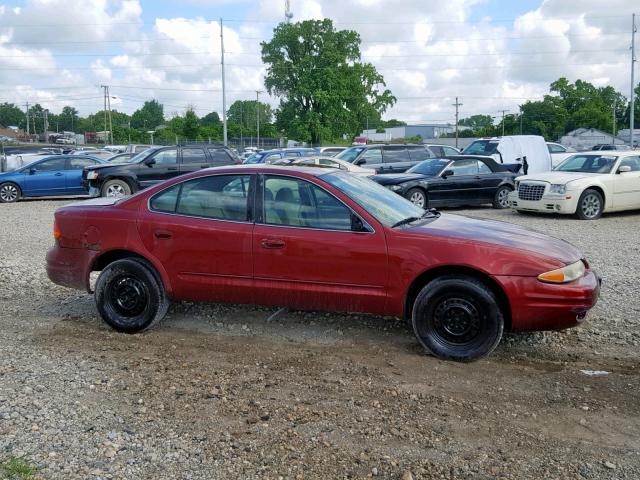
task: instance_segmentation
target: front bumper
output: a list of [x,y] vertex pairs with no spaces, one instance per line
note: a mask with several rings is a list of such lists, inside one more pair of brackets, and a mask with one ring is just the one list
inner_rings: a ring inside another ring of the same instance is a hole
[[513,331],[559,330],[576,326],[583,322],[588,311],[595,306],[600,295],[601,279],[594,270],[587,270],[586,274],[576,281],[564,284],[553,284],[541,282],[536,277],[502,276],[495,277],[507,294],[511,308],[511,325]]
[[99,252],[80,248],[66,248],[56,245],[49,250],[46,256],[46,269],[49,279],[56,284],[71,288],[90,291],[89,275],[94,261]]
[[522,200],[518,198],[518,191],[514,191],[509,194],[508,200],[511,208],[518,210],[547,213],[573,214],[576,212],[579,196],[572,192],[568,192],[562,195],[556,194],[545,194],[539,201],[532,201]]

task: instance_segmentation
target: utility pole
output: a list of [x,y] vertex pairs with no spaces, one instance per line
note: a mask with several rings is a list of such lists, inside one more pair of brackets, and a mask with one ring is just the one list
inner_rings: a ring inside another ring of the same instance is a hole
[[634,128],[635,124],[634,113],[634,103],[635,98],[634,85],[634,72],[636,59],[635,56],[635,36],[637,29],[635,23],[635,12],[632,16],[632,30],[631,53],[631,84],[630,117],[630,145],[632,149],[634,146]]
[[105,84],[100,87],[103,88],[104,92],[104,97],[103,101],[104,105],[103,110],[104,124],[105,144],[107,143],[107,120],[107,94],[108,96],[107,89],[108,88]]
[[260,135],[259,130],[260,122],[259,101],[259,94],[265,92],[261,90],[256,90],[256,112],[257,132],[257,142],[256,144],[258,148],[260,147],[259,143],[260,139]]
[[244,149],[243,130],[243,102],[240,102],[240,148]]
[[293,13],[291,12],[290,1],[291,0],[285,0],[285,21],[288,25],[290,23],[292,16],[293,18]]
[[110,101],[111,97],[109,92],[109,88],[107,85],[107,97],[108,109],[109,129],[110,143],[112,144],[114,143],[113,134],[112,117],[111,112]]
[[29,137],[30,133],[30,128],[29,109],[29,104],[30,103],[26,102],[26,120],[27,120],[26,124],[26,129],[27,137]]
[[48,110],[44,110],[43,115],[43,132],[45,137],[45,141],[49,140],[46,138],[49,125],[48,120]]
[[505,113],[508,111],[503,109],[502,111],[501,109],[502,115],[502,136],[506,135],[505,134]]
[[226,98],[225,75],[224,50],[223,25],[223,21],[220,17],[220,34],[221,56],[221,64],[222,86],[222,92],[223,114],[223,142],[226,147],[228,143],[227,124]]
[[524,134],[523,133],[523,113],[521,110],[520,117],[520,135]]
[[459,136],[458,135],[459,111],[459,107],[463,105],[463,104],[459,102],[458,97],[455,97],[456,103],[451,105],[455,106],[456,111],[455,112],[455,145],[457,149],[458,147],[458,140]]
[[[615,98],[613,103],[612,110],[612,136],[615,137],[616,133],[616,101]],[[612,142],[614,142],[614,139],[612,139]]]

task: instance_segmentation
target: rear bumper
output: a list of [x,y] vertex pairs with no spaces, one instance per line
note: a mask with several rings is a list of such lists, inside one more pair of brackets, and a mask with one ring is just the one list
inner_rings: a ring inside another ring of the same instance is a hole
[[56,284],[71,288],[90,291],[89,276],[93,262],[99,252],[78,248],[64,248],[57,245],[49,250],[46,257],[46,268],[49,279]]
[[495,278],[503,287],[510,301],[513,331],[560,330],[576,326],[583,322],[588,311],[595,306],[599,297],[601,280],[593,270],[589,270],[583,278],[567,284],[550,284],[541,282],[533,277],[499,276]]

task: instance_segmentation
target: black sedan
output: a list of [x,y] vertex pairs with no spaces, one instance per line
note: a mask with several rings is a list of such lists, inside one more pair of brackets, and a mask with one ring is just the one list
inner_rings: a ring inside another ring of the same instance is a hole
[[463,205],[478,205],[490,203],[496,208],[508,208],[508,195],[514,188],[514,180],[520,168],[519,164],[499,164],[489,157],[460,155],[426,160],[418,164],[401,174],[383,174],[370,177],[374,181],[403,196],[421,208],[462,206]]

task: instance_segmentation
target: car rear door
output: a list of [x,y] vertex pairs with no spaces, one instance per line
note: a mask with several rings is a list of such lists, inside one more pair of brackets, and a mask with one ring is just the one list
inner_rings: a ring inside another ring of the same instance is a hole
[[455,161],[446,168],[454,174],[442,179],[440,186],[440,196],[445,205],[458,205],[472,203],[479,203],[480,181],[478,177],[478,171],[477,160],[469,159],[454,160]]
[[82,177],[84,168],[98,165],[100,162],[93,159],[84,157],[71,156],[67,158],[67,162],[65,174],[65,189],[68,194],[73,195],[79,195],[88,193],[86,189],[82,184]]
[[375,170],[379,173],[383,173],[386,171],[385,166],[383,163],[382,147],[373,147],[369,148],[366,148],[356,159],[353,163],[358,166]]
[[246,303],[253,303],[253,266],[252,253],[253,227],[252,210],[253,174],[218,174],[189,180],[175,185],[153,196],[148,203],[141,206],[138,227],[145,248],[164,267],[170,278],[175,298],[199,301]]
[[25,191],[28,195],[37,196],[49,196],[64,195],[66,190],[66,157],[60,157],[48,158],[34,165],[30,169],[26,170],[25,183]]
[[320,309],[350,311],[384,311],[386,294],[387,268],[386,243],[383,230],[362,232],[352,231],[353,211],[325,189],[307,180],[283,175],[265,175],[259,183],[261,193],[253,242],[254,269],[257,303],[306,309]]
[[403,173],[413,165],[406,146],[384,146],[382,150],[383,156],[384,173]]

